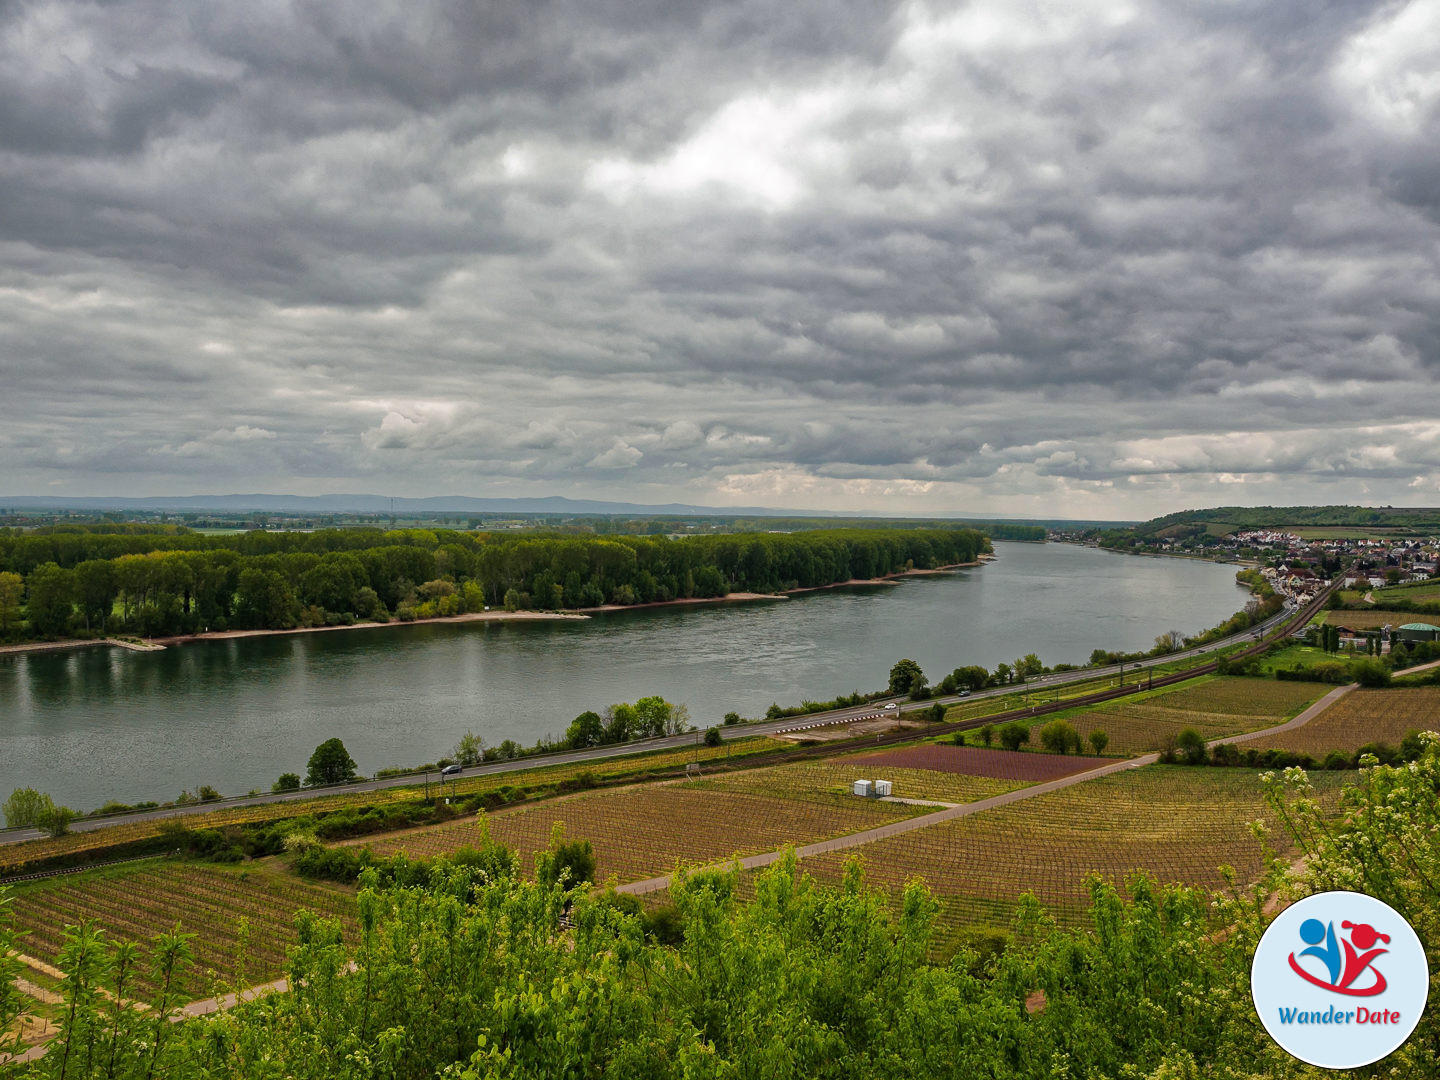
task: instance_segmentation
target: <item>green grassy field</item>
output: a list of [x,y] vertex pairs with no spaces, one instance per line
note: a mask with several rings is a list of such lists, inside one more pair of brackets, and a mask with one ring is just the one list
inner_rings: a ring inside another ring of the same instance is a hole
[[1391,586],[1375,591],[1374,597],[1377,604],[1382,605],[1392,600],[1405,600],[1417,602],[1440,600],[1440,581],[1428,581],[1404,585]]
[[1350,540],[1391,538],[1399,536],[1411,536],[1420,535],[1412,529],[1389,527],[1297,527],[1282,527],[1276,530],[1293,533],[1305,539],[1323,540],[1330,539]]
[[1288,646],[1274,653],[1261,657],[1256,665],[1258,670],[1270,676],[1277,670],[1288,670],[1298,667],[1310,667],[1316,664],[1346,659],[1343,654],[1329,654],[1318,648],[1297,643]]

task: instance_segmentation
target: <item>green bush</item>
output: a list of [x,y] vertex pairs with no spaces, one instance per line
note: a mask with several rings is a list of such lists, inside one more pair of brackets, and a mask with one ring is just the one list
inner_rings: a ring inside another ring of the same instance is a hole
[[1027,726],[1015,721],[1011,721],[999,729],[999,736],[1002,746],[1008,751],[1018,751],[1023,744],[1027,744],[1030,740],[1030,731]]

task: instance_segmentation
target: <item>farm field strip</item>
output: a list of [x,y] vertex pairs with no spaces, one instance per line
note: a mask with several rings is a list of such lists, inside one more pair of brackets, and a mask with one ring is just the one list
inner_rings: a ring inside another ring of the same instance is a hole
[[998,789],[979,792],[970,798],[953,800],[964,802],[974,801],[1035,782],[1049,780],[1097,768],[1108,763],[1107,759],[1088,756],[1006,751],[986,748],[931,743],[857,755],[851,761],[875,773],[923,774],[967,777],[969,783],[980,785],[986,780],[1003,783]]
[[[562,822],[567,839],[590,839],[597,859],[596,879],[602,882],[612,875],[625,882],[671,871],[676,863],[715,862],[850,833],[889,821],[913,816],[916,808],[855,798],[849,804],[815,805],[803,801],[762,796],[742,791],[708,790],[690,785],[666,784],[587,794],[486,816],[492,838],[517,849],[528,871],[534,853],[547,848],[553,823]],[[478,823],[469,820],[411,830],[368,845],[380,856],[402,851],[413,857],[444,854],[477,841]]]
[[248,920],[247,978],[271,978],[282,969],[288,947],[296,941],[293,913],[303,907],[350,922],[351,896],[338,888],[316,885],[262,870],[238,871],[201,864],[185,863],[129,871],[53,879],[14,890],[14,909],[18,928],[28,932],[24,948],[40,959],[53,962],[63,944],[66,925],[94,918],[112,939],[133,940],[145,947],[156,934],[176,929],[199,935],[191,941],[197,965],[184,982],[190,995],[205,993],[210,982],[209,970],[226,979],[234,973],[240,938],[238,923],[241,918]]
[[1222,676],[1206,679],[1181,689],[1151,697],[1144,703],[1167,709],[1212,714],[1259,717],[1278,720],[1294,715],[1321,695],[1324,689],[1301,684],[1234,676]]
[[1374,595],[1377,605],[1382,605],[1389,601],[1397,600],[1427,601],[1440,599],[1440,584],[1425,582],[1401,586],[1391,586],[1375,591]]
[[894,783],[894,796],[957,803],[973,802],[1025,785],[1030,780],[1011,777],[993,778],[982,775],[940,771],[924,767],[905,767],[903,762],[881,764],[876,761],[888,755],[871,753],[813,761],[802,761],[772,767],[718,775],[689,783],[688,787],[725,791],[746,792],[773,797],[844,806],[861,801],[849,792],[853,781],[863,779],[887,779]]
[[[853,850],[812,856],[801,865],[824,880],[837,880],[847,859],[859,856],[869,880],[896,891],[912,878],[921,878],[957,912],[977,903],[1009,905],[1027,890],[1056,909],[1075,911],[1087,904],[1086,877],[1092,870],[1117,881],[1133,869],[1144,869],[1162,880],[1220,888],[1220,865],[1233,865],[1242,880],[1252,879],[1261,869],[1261,851],[1246,825],[1250,820],[1267,820],[1272,838],[1277,833],[1262,800],[1256,772],[1247,770],[1149,766],[1102,777],[1048,794],[876,841]],[[1325,799],[1333,799],[1345,778],[1338,774],[1317,774],[1312,778]]]
[[1332,750],[1352,752],[1371,742],[1384,742],[1396,747],[1410,731],[1440,731],[1440,687],[1408,687],[1355,691],[1302,727],[1291,731],[1262,736],[1247,742],[1247,746],[1261,749],[1276,748],[1309,754],[1318,759]]
[[1354,610],[1331,610],[1324,612],[1324,620],[1327,624],[1343,626],[1358,630],[1377,629],[1388,624],[1396,627],[1412,622],[1440,622],[1440,617],[1422,615],[1411,612],[1390,611],[1377,604],[1374,609]]

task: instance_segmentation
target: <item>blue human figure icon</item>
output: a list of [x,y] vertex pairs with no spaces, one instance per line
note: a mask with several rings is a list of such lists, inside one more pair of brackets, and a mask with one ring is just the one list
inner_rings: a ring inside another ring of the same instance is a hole
[[[1341,970],[1341,954],[1332,923],[1327,926],[1315,918],[1304,920],[1299,931],[1300,937],[1309,947],[1300,952],[1302,956],[1315,956],[1323,962],[1330,974],[1330,981],[1332,985],[1339,981]],[[1326,943],[1324,948],[1319,947],[1322,940]]]

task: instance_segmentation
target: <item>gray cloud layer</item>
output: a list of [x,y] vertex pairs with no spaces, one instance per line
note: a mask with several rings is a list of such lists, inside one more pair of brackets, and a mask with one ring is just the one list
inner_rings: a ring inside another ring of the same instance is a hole
[[0,489],[50,494],[138,494],[230,490],[567,495],[890,510],[1143,515],[1193,504],[1282,501],[1436,502],[1440,495],[1440,393],[1436,393],[1440,231],[1440,12],[1428,3],[1013,3],[550,3],[478,5],[468,2],[187,5],[147,0],[77,3],[0,3]]

